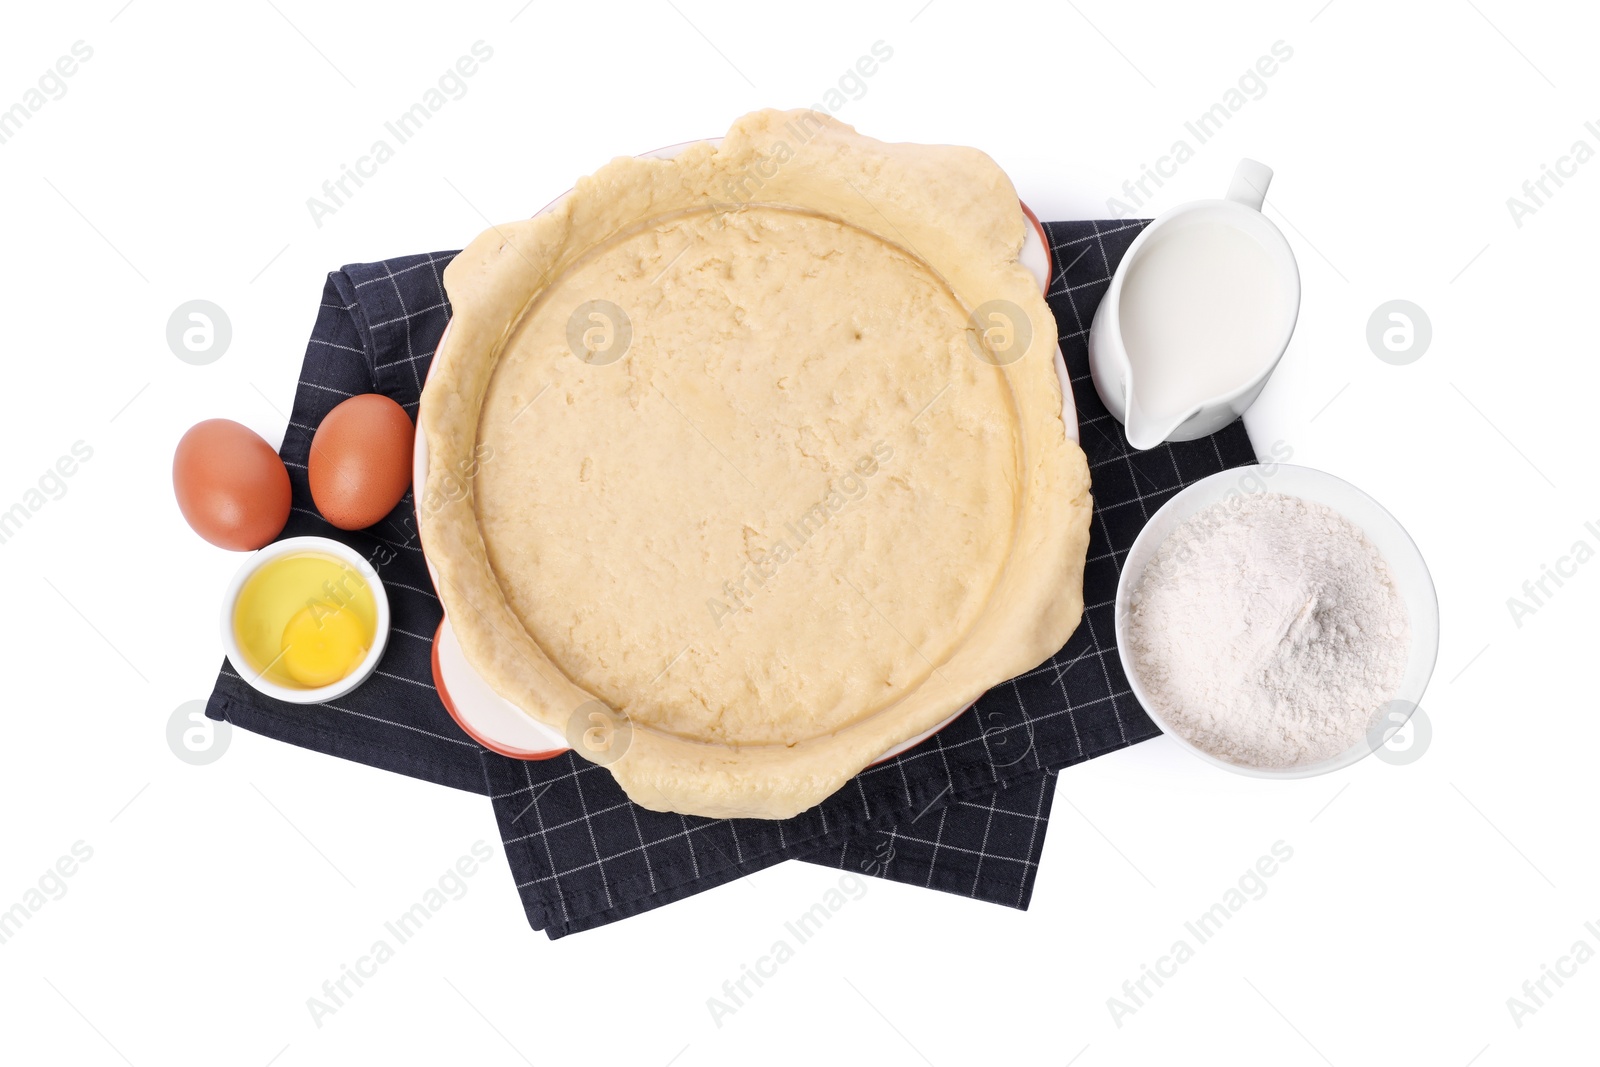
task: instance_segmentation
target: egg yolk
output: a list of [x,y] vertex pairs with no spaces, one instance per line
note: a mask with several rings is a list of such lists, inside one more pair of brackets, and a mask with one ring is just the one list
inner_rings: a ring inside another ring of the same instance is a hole
[[358,667],[369,650],[363,625],[355,611],[317,601],[313,601],[290,618],[283,632],[280,664],[295,681],[309,688],[318,688],[339,681]]
[[322,552],[306,551],[281,556],[264,562],[243,584],[233,611],[233,631],[243,659],[241,667],[274,684],[288,688],[317,688],[340,681],[356,670],[377,641],[377,605],[372,591],[357,569],[340,559]]

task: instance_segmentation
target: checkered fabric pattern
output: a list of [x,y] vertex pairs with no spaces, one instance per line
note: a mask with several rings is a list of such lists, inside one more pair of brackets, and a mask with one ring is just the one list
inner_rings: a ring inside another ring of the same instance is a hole
[[299,745],[489,796],[529,923],[553,937],[589,929],[708,889],[792,857],[1020,908],[1029,903],[1057,774],[1063,768],[1153,736],[1158,732],[1132,698],[1118,660],[1111,623],[1119,563],[1149,516],[1184,484],[1256,458],[1240,423],[1201,441],[1134,453],[1097,399],[1087,370],[1088,325],[1116,265],[1142,221],[1047,223],[1056,268],[1049,295],[1074,388],[1083,447],[1089,458],[1096,502],[1086,571],[1084,620],[1066,647],[1043,666],[995,688],[943,732],[895,759],[868,769],[823,804],[790,820],[711,820],[650,811],[629,802],[606,770],[569,754],[541,762],[516,761],[484,750],[459,731],[439,702],[430,678],[429,641],[441,614],[421,557],[409,495],[382,524],[357,534],[338,531],[319,518],[310,501],[305,464],[314,427],[337,402],[357,392],[381,391],[415,413],[422,381],[449,312],[439,275],[453,252],[348,267],[329,276],[282,451],[291,473],[295,506],[283,536],[315,534],[343,539],[374,561],[390,594],[395,630],[377,676],[335,703],[308,707],[282,704],[259,695],[225,665],[207,709],[212,717]]

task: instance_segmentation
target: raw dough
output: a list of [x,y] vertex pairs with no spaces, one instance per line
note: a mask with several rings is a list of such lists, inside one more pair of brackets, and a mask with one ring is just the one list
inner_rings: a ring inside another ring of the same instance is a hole
[[[430,472],[421,530],[441,596],[468,660],[499,694],[578,741],[577,751],[608,765],[632,799],[649,808],[709,816],[788,817],[817,803],[894,745],[933,727],[995,684],[1035,666],[1062,646],[1078,622],[1090,503],[1083,453],[1064,436],[1051,314],[1017,257],[1026,225],[1009,182],[991,160],[972,149],[878,143],[816,112],[766,112],[741,118],[718,148],[696,145],[672,160],[619,159],[585,180],[549,214],[485,232],[445,271],[454,320],[423,395],[419,424],[429,441]],[[968,311],[994,300],[1013,310],[1013,348],[998,355],[979,340]],[[589,751],[579,735],[604,719],[627,724],[611,750]],[[476,471],[470,495],[444,489],[462,471]]]

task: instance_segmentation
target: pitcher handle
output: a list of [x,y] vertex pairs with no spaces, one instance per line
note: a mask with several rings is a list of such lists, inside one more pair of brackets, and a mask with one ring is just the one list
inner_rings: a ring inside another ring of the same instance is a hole
[[1261,210],[1269,186],[1273,176],[1273,170],[1261,163],[1248,158],[1242,158],[1236,169],[1226,195],[1226,199],[1238,202],[1257,211]]

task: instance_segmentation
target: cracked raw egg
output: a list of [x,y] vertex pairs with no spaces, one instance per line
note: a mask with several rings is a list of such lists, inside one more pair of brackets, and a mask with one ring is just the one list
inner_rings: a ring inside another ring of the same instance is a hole
[[346,678],[359,669],[378,640],[379,614],[373,591],[363,575],[347,561],[323,552],[298,551],[267,560],[246,579],[235,600],[232,620],[234,636],[247,668],[259,679],[290,689],[308,690],[325,688]]

